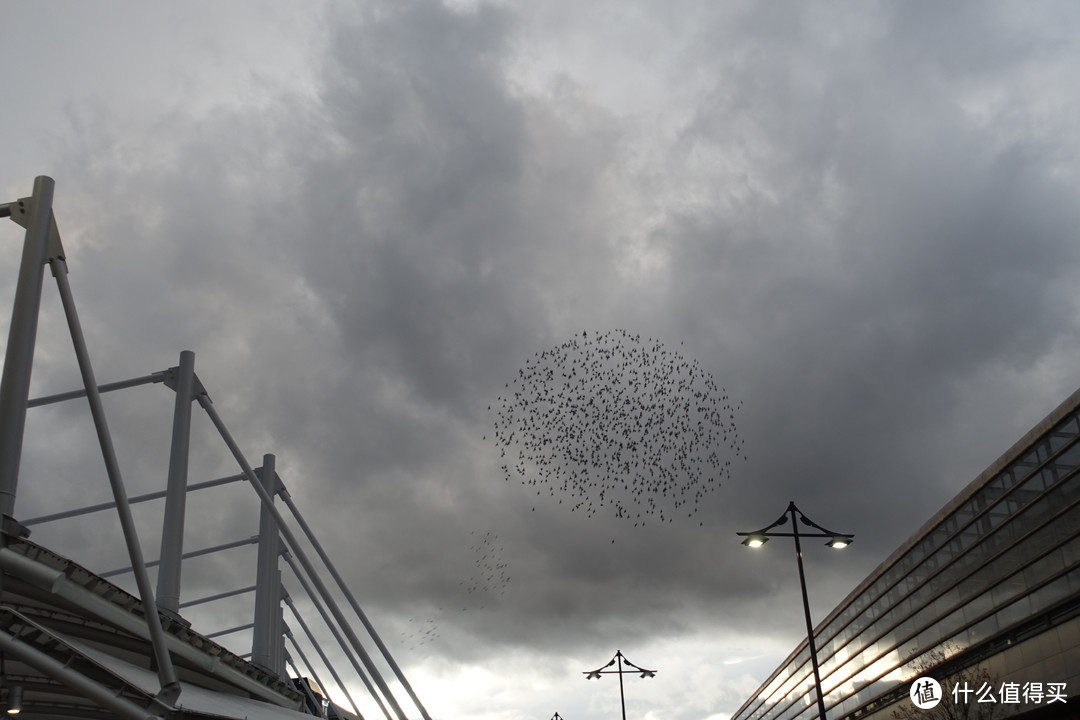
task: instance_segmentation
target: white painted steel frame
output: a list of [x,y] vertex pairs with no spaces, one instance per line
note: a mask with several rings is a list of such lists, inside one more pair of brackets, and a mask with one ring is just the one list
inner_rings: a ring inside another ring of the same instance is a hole
[[[180,691],[170,651],[199,667],[203,660],[191,655],[192,648],[164,632],[158,612],[146,612],[142,622],[54,572],[7,548],[8,542],[29,532],[13,518],[26,409],[86,396],[93,418],[114,501],[82,509],[34,518],[26,524],[45,522],[110,508],[117,510],[142,605],[178,617],[179,608],[250,591],[250,587],[187,603],[180,603],[180,569],[182,559],[250,541],[185,553],[182,547],[186,491],[246,478],[262,502],[259,577],[256,585],[257,625],[261,617],[264,630],[254,634],[253,651],[257,663],[283,677],[286,658],[282,635],[296,642],[280,618],[282,590],[277,563],[279,537],[291,551],[286,558],[368,690],[389,720],[390,716],[381,694],[399,720],[408,718],[273,501],[279,494],[388,664],[425,720],[432,720],[390,653],[350,592],[276,474],[272,455],[264,457],[263,480],[251,467],[224,424],[194,372],[194,353],[183,351],[177,368],[115,383],[97,385],[67,277],[67,266],[52,210],[54,182],[44,175],[35,180],[33,196],[0,206],[0,217],[10,217],[27,229],[0,392],[0,510],[4,531],[0,538],[0,570],[14,574],[150,642],[159,678],[157,700],[167,706],[175,701]],[[161,381],[176,392],[167,490],[128,499],[100,398],[103,392]],[[84,389],[30,400],[29,390],[45,264],[49,264],[57,284],[83,381]],[[202,406],[242,470],[241,475],[188,486],[187,478],[191,406],[196,401]],[[147,563],[143,557],[130,510],[131,503],[166,497],[160,561]],[[255,695],[270,693],[267,699],[279,704],[283,698],[254,680],[229,677]],[[146,567],[161,563],[156,596],[150,585]],[[317,600],[320,595],[333,619]],[[355,657],[368,669],[365,675]],[[322,653],[312,634],[311,642]]]

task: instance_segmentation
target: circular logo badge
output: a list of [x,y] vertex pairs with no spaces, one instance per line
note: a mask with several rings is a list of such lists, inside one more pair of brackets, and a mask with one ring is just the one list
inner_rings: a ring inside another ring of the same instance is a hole
[[932,678],[926,677],[919,677],[911,684],[909,692],[910,698],[914,705],[920,709],[925,710],[936,707],[942,701],[942,693],[941,686],[937,681]]

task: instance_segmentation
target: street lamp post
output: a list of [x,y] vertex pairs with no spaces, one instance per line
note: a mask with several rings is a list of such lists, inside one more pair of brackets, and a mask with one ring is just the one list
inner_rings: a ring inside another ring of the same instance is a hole
[[[622,713],[622,720],[626,720],[626,713],[623,680],[623,674],[641,672],[641,678],[649,678],[654,677],[657,671],[644,669],[632,663],[623,656],[621,652],[617,650],[616,654],[608,664],[596,670],[583,672],[588,680],[599,679],[602,674],[613,674],[617,673],[619,677],[620,697]],[[613,665],[617,665],[618,669],[614,670],[607,670]],[[625,670],[623,665],[633,669]]]
[[[843,549],[854,540],[853,535],[829,531],[807,518],[792,501],[777,522],[753,533],[739,532],[735,534],[745,538],[741,543],[752,548],[761,547],[771,537],[794,537],[797,562],[808,640],[815,683],[820,720],[827,720],[821,684],[820,672],[807,592],[800,539],[802,537],[819,537],[830,538],[826,545],[835,549]],[[792,532],[770,532],[775,528],[787,523],[790,517]],[[799,532],[799,520],[805,525],[821,532]]]

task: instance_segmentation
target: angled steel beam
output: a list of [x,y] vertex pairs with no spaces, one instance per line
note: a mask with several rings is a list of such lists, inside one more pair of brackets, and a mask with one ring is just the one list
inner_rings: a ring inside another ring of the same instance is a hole
[[[291,644],[293,648],[301,659],[310,676],[316,683],[319,687],[321,692],[325,695],[327,691],[327,687],[323,682],[313,667],[300,646],[297,642],[287,623],[283,623],[284,634]],[[297,677],[304,678],[297,672]],[[361,719],[364,716],[360,715]]]
[[[358,706],[347,687],[310,629],[296,608],[291,598],[287,592],[283,592],[283,599],[302,629],[311,645],[315,650],[337,684],[339,689],[348,699],[354,712],[360,713]],[[386,720],[390,720],[388,713]]]
[[[285,662],[291,669],[295,677],[301,686],[305,695],[311,704],[310,710],[322,714],[323,710],[322,703],[315,696],[311,688],[304,675],[300,672],[292,658],[287,651],[284,654]],[[310,666],[308,666],[309,676],[313,676]]]
[[[213,423],[251,485],[265,507],[269,508],[287,545],[291,549],[329,608],[336,621],[348,638],[374,681],[393,709],[399,720],[409,720],[369,655],[363,647],[347,619],[334,601],[325,584],[315,571],[311,561],[300,545],[296,536],[285,522],[284,518],[274,505],[272,499],[262,486],[252,467],[233,438],[207,395],[199,395],[197,400]],[[424,711],[425,720],[431,720]]]
[[330,573],[342,593],[391,668],[398,680],[425,720],[431,720],[430,716],[374,627],[360,607],[354,596],[324,550],[308,524],[299,511],[283,483],[279,478],[280,495],[311,544]]
[[[385,716],[387,720],[391,720],[389,713],[367,675],[359,665],[347,642],[343,638],[321,603],[317,594],[313,591],[304,574],[287,551],[281,555],[292,571],[294,576],[300,583],[303,590],[320,615],[325,625],[329,630],[369,692]],[[286,597],[286,602],[291,604],[291,598]]]
[[67,276],[67,268],[61,248],[57,247],[48,260],[59,291],[98,438],[107,474],[117,506],[118,515],[146,616],[161,686],[159,697],[171,705],[180,694],[181,688],[167,648],[161,623],[127,497],[89,355]]

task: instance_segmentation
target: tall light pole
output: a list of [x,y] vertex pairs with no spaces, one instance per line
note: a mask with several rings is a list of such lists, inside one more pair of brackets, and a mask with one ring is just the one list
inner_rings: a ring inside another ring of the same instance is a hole
[[[830,538],[826,545],[835,549],[842,549],[848,546],[854,539],[853,535],[829,531],[807,518],[792,500],[781,517],[774,523],[760,530],[753,532],[739,532],[735,534],[745,538],[741,543],[751,548],[758,548],[764,545],[770,537],[794,537],[797,562],[808,640],[815,683],[820,720],[827,720],[820,675],[803,565],[800,537],[819,537]],[[770,532],[775,528],[786,524],[790,518],[792,532]],[[806,525],[821,532],[799,532],[799,521]]]
[[[640,678],[649,678],[654,677],[657,671],[644,669],[632,663],[623,656],[621,652],[617,650],[616,654],[608,664],[596,670],[583,672],[588,680],[599,679],[602,674],[613,674],[617,673],[619,677],[620,697],[622,713],[622,720],[626,720],[626,714],[623,681],[623,673],[641,673]],[[617,665],[618,669],[608,670],[612,665]],[[625,670],[624,666],[631,668],[633,670]]]

